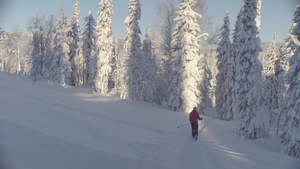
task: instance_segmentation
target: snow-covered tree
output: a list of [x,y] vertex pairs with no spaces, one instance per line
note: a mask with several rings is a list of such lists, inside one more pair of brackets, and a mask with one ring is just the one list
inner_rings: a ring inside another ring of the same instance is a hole
[[205,114],[205,110],[211,108],[212,108],[212,100],[210,96],[211,94],[211,90],[212,86],[211,83],[212,77],[212,73],[208,65],[207,60],[207,55],[203,58],[202,56],[202,60],[199,62],[199,66],[201,69],[200,73],[202,71],[203,71],[202,76],[202,81],[200,85],[201,100],[200,103],[199,108],[199,112]]
[[24,30],[23,30],[18,27],[14,27],[12,31],[10,33],[6,32],[0,30],[0,71],[3,71],[11,73],[15,73],[25,75],[30,75],[32,59],[32,52],[33,48],[32,41],[32,35]]
[[141,6],[139,0],[130,0],[129,7],[129,11],[128,15],[125,20],[125,23],[127,27],[125,39],[125,52],[124,57],[128,58],[127,59],[127,68],[125,76],[125,84],[123,88],[122,86],[121,96],[124,98],[128,98],[136,100],[139,99],[139,93],[140,88],[139,88],[141,80],[141,70],[140,62],[142,54],[141,46],[141,42],[140,35],[141,33],[138,20],[139,21],[141,18]]
[[32,45],[33,43],[32,62],[32,66],[30,75],[34,82],[35,81],[40,80],[43,78],[45,71],[45,66],[46,52],[47,54],[46,47],[47,49],[46,42],[46,31],[47,33],[45,26],[45,17],[38,17],[38,16],[30,19],[29,24],[30,22],[30,26],[28,28],[31,32],[33,34]]
[[257,37],[259,35],[261,28],[261,0],[256,0],[257,7],[256,5],[257,9],[256,10],[257,14],[256,12],[256,17],[255,20],[256,24],[258,31],[257,29],[258,32]]
[[[155,82],[154,80],[155,87],[155,91],[154,96],[155,94],[155,98],[154,102],[161,105],[165,102],[167,98],[167,94],[166,89],[168,89],[169,88],[165,86],[161,88],[159,87],[162,85],[159,85],[164,83],[165,82],[161,83],[160,82],[162,79],[159,68],[161,66],[158,58],[159,58],[160,52],[159,48],[160,44],[158,42],[158,38],[156,33],[154,32],[152,32],[152,52],[153,58],[155,61],[155,71],[156,69],[155,78]],[[167,79],[169,79],[168,77]]]
[[119,75],[117,68],[118,70],[119,54],[119,44],[118,40],[119,41],[117,36],[116,35],[113,39],[113,52],[112,50],[113,54],[112,53],[113,57],[111,60],[112,73],[111,74],[110,81],[114,84],[112,84],[111,88],[116,88],[117,84],[119,80],[117,79],[120,77],[115,77]]
[[236,89],[237,91],[236,84],[236,67],[237,61],[236,59],[238,54],[241,53],[241,49],[242,49],[241,45],[240,41],[241,43],[242,31],[242,14],[244,10],[242,7],[237,17],[234,30],[233,33],[233,38],[232,36],[233,41],[232,42],[231,53],[230,62],[231,60],[230,68],[232,75],[233,79],[232,77],[233,88],[232,86],[233,93],[232,98],[232,104],[233,102],[232,108],[234,115],[234,119],[236,118],[237,106],[238,105],[233,103],[238,102],[236,95]]
[[114,53],[115,57],[114,62],[115,64],[113,74],[113,79],[115,84],[115,88],[117,92],[117,96],[118,96],[121,98],[125,98],[123,91],[126,91],[127,86],[125,76],[126,78],[127,66],[127,62],[126,64],[127,58],[123,56],[125,55],[123,53],[125,49],[124,48],[124,41],[122,40],[118,40],[117,36],[116,38],[115,36],[114,43]]
[[279,100],[277,100],[277,96],[279,93],[282,94],[280,91],[277,91],[277,86],[275,72],[275,64],[277,56],[276,37],[276,29],[274,32],[274,38],[273,43],[270,44],[269,50],[267,55],[265,59],[264,69],[263,73],[265,79],[263,89],[263,95],[265,103],[265,105],[268,109],[270,114],[270,123],[275,125],[278,119],[278,116],[275,110],[278,108],[278,104]]
[[33,80],[36,81],[42,79],[49,79],[50,77],[50,72],[49,72],[51,65],[51,57],[52,59],[54,45],[53,45],[55,29],[55,19],[52,15],[47,21],[45,17],[37,17],[30,18],[29,23],[28,29],[32,34],[33,35],[32,42],[33,47],[32,56],[32,61],[31,74],[30,74]]
[[53,80],[59,82],[63,85],[69,85],[71,82],[71,71],[72,71],[69,57],[69,53],[68,36],[69,28],[67,23],[67,19],[64,16],[63,12],[63,8],[62,5],[59,13],[58,22],[56,26],[56,35],[54,41],[54,52],[52,60],[52,62],[50,70],[52,72],[52,76],[51,76]]
[[281,136],[283,144],[285,144],[284,151],[288,155],[296,157],[300,157],[300,66],[299,68],[300,62],[300,5],[297,5],[296,9],[293,16],[292,21],[293,28],[290,34],[290,40],[288,45],[293,51],[291,57],[289,61],[290,65],[290,68],[286,77],[286,81],[289,86],[286,96],[285,102],[283,110],[283,114],[282,123],[284,128],[283,133]]
[[44,59],[43,74],[43,78],[46,79],[50,79],[51,77],[51,71],[50,73],[51,65],[51,59],[53,58],[54,50],[54,41],[55,33],[56,19],[54,16],[50,16],[48,20],[46,20],[45,25],[46,31],[45,35],[46,39],[45,43],[46,49],[46,51]]
[[141,59],[141,67],[142,81],[140,85],[141,90],[140,94],[139,99],[144,101],[153,102],[155,98],[156,88],[156,60],[154,57],[151,34],[150,27],[150,23],[149,23],[146,31],[145,38],[142,49],[143,53],[143,55]]
[[4,57],[7,55],[5,51],[6,47],[5,48],[6,44],[5,37],[5,33],[3,32],[1,26],[0,28],[0,71],[3,71],[4,69]]
[[200,91],[198,87],[200,79],[200,73],[198,70],[198,64],[200,56],[199,53],[199,45],[198,41],[200,33],[200,29],[198,21],[201,17],[201,15],[192,10],[195,4],[195,0],[182,0],[179,6],[178,16],[174,19],[177,23],[176,28],[173,35],[172,48],[173,57],[172,60],[172,67],[173,69],[171,84],[168,91],[169,92],[168,107],[173,110],[178,111],[182,111],[187,113],[191,111],[194,107],[198,107],[201,99],[200,95]]
[[281,46],[280,46],[279,50],[278,59],[279,59],[278,61],[278,65],[280,64],[281,69],[282,67],[282,72],[281,72],[284,76],[285,77],[287,73],[289,68],[289,64],[288,62],[290,57],[287,46],[285,45]]
[[32,46],[32,35],[27,33],[26,31],[19,28],[20,27],[16,27],[11,31],[13,32],[7,33],[4,37],[5,42],[6,40],[6,44],[4,44],[6,48],[4,51],[7,55],[5,56],[4,54],[4,60],[5,64],[4,67],[4,71],[11,73],[21,74],[25,75],[29,75],[31,70],[31,63],[33,47]]
[[[295,39],[293,38],[295,38],[292,34],[292,33],[294,29],[297,24],[296,19],[294,19],[295,16],[293,16],[293,19],[292,18],[288,34],[286,38],[284,39],[285,45],[285,49],[282,51],[284,55],[286,58],[287,66],[285,68],[286,72],[288,72],[290,68],[290,65],[293,63],[290,63],[290,57],[294,54],[297,49],[297,44],[295,44]],[[295,13],[293,14],[295,15]]]
[[216,78],[217,80],[216,93],[215,91],[216,99],[216,109],[218,113],[218,117],[223,120],[233,120],[233,118],[234,114],[232,109],[233,89],[233,83],[232,79],[233,79],[232,75],[231,64],[233,64],[231,60],[231,50],[230,29],[230,23],[228,13],[227,11],[226,17],[224,19],[224,24],[219,35],[221,39],[218,46],[217,51],[218,54],[217,57],[218,58],[217,67],[219,71]]
[[[271,116],[271,126],[272,125],[277,127],[277,133],[278,135],[279,124],[282,111],[284,97],[285,97],[286,88],[285,81],[285,77],[286,73],[285,69],[286,65],[286,58],[284,54],[282,52],[281,54],[282,50],[283,47],[280,47],[279,50],[276,51],[277,53],[275,61],[274,69],[275,77],[275,91],[276,109],[272,112],[273,114],[273,116]],[[274,39],[276,36],[276,32],[274,32]],[[272,117],[276,117],[274,118],[272,118]]]
[[258,13],[257,10],[258,9],[256,0],[244,0],[245,3],[240,13],[239,20],[241,21],[239,31],[239,39],[238,43],[241,48],[237,50],[235,58],[235,88],[236,86],[235,95],[235,100],[234,104],[236,104],[235,109],[236,118],[235,121],[235,131],[239,136],[251,139],[256,139],[265,136],[268,132],[269,117],[266,112],[266,110],[263,105],[262,90],[263,81],[261,74],[262,66],[258,59],[259,52],[263,51],[260,45],[260,40],[258,34],[258,30],[256,18]]
[[7,34],[3,32],[0,32],[0,71],[4,71],[5,69],[4,70],[5,66],[5,61],[8,55],[7,42]]
[[[158,18],[156,23],[154,24],[156,29],[157,35],[157,41],[159,45],[157,47],[158,53],[157,51],[158,79],[159,79],[157,84],[158,86],[158,103],[163,105],[168,98],[168,93],[166,89],[170,86],[171,82],[172,70],[171,62],[172,54],[172,43],[173,33],[175,29],[176,23],[174,19],[176,16],[176,12],[180,9],[177,7],[181,1],[177,0],[165,0],[157,3]],[[202,16],[200,20],[198,20],[198,25],[199,23],[200,28],[203,32],[207,32],[211,25],[210,17],[206,13],[207,9],[206,0],[195,0],[195,5],[193,6],[193,10],[198,13]],[[204,41],[199,41],[204,44]],[[205,46],[200,46],[203,48]]]
[[98,19],[96,23],[96,41],[95,64],[95,68],[94,87],[96,91],[97,92],[103,94],[107,94],[108,90],[108,83],[109,77],[111,73],[111,68],[110,61],[112,57],[113,46],[112,27],[112,18],[114,13],[113,8],[112,0],[101,0],[100,5],[100,10],[98,13]]
[[[277,110],[273,111],[277,114],[276,128],[276,135],[278,136],[280,128],[280,119],[282,116],[282,107],[283,107],[286,90],[285,78],[286,72],[285,68],[287,67],[285,47],[283,46],[282,45],[279,49],[279,53],[277,56],[275,63],[275,84],[277,93],[276,93],[275,97],[278,102],[278,106]],[[272,125],[274,126],[275,125],[271,123],[271,125]]]
[[7,45],[8,37],[7,33],[3,32],[0,32],[0,71],[5,71],[5,64],[6,66],[8,56],[9,50]]
[[290,68],[289,61],[290,61],[290,57],[294,54],[296,50],[296,46],[294,41],[294,37],[292,36],[292,32],[297,23],[295,19],[292,19],[291,22],[287,37],[284,40],[285,44],[279,48],[279,53],[278,58],[275,69],[276,69],[276,74],[279,84],[282,88],[282,92],[284,93],[282,97],[283,97],[281,101],[279,112],[279,118],[277,124],[277,135],[279,134],[279,130],[282,130],[283,116],[284,113],[282,112],[284,111],[280,110],[284,108],[286,93],[286,91],[285,90],[289,88],[289,84],[284,82],[286,81],[284,80],[283,80],[282,76],[286,76]]
[[83,61],[82,42],[80,38],[81,32],[79,21],[79,4],[78,0],[76,0],[74,7],[73,14],[70,25],[70,31],[68,32],[69,44],[69,57],[71,65],[71,71],[72,69],[71,76],[71,80],[70,85],[77,86],[81,86],[83,83]]
[[175,23],[174,19],[176,16],[176,12],[177,8],[176,7],[175,0],[170,0],[166,1],[158,2],[157,6],[158,14],[158,23],[155,24],[156,26],[158,38],[157,40],[159,45],[157,45],[158,54],[157,55],[157,70],[159,77],[158,75],[157,88],[157,101],[159,104],[163,104],[168,98],[168,94],[167,90],[171,82],[172,69],[171,65],[172,51],[172,44],[171,46],[173,36],[172,35],[175,28]]
[[83,56],[84,60],[83,77],[83,83],[86,84],[93,85],[93,83],[90,83],[93,81],[93,77],[91,76],[93,71],[92,68],[96,65],[92,65],[93,62],[92,61],[94,55],[95,49],[95,42],[96,38],[95,33],[95,21],[93,17],[91,10],[86,18],[84,18],[85,26],[83,34]]

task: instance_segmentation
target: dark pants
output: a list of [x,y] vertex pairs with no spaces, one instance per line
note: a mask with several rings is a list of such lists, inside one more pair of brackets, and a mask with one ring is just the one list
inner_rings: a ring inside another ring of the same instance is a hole
[[192,131],[192,135],[193,137],[198,136],[198,124],[196,123],[192,123],[194,124],[191,124]]

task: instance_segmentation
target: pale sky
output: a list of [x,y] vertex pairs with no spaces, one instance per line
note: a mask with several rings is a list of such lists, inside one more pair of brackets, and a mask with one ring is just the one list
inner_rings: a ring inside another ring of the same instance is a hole
[[[34,16],[48,16],[52,15],[57,16],[62,4],[64,8],[64,14],[69,17],[71,17],[75,0],[0,0],[0,26],[5,31],[11,31],[15,26],[19,26],[22,28],[26,28],[28,19]],[[260,37],[263,42],[271,42],[273,39],[273,31],[276,26],[277,32],[277,42],[283,42],[283,40],[287,35],[291,19],[296,6],[300,2],[297,0],[262,0],[261,19],[261,30]],[[207,15],[211,16],[215,27],[220,27],[223,23],[223,19],[228,9],[231,23],[231,29],[233,30],[237,15],[243,4],[243,0],[206,0],[208,9]],[[126,28],[124,20],[128,13],[128,8],[129,0],[113,0],[114,10],[113,29],[114,36],[121,38],[125,37]],[[143,34],[142,37],[143,39],[148,21],[154,23],[157,18],[157,2],[160,2],[164,0],[140,0],[142,11],[142,18],[139,23]],[[97,18],[97,11],[99,11],[99,4],[100,0],[79,0],[80,16],[81,24],[83,24],[83,18],[88,15],[89,10],[92,10],[95,21]]]

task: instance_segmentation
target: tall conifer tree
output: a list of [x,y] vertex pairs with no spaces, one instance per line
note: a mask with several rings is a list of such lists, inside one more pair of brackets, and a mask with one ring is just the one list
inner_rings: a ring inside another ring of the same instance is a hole
[[198,86],[200,86],[200,73],[198,70],[198,63],[200,59],[199,51],[199,47],[198,39],[200,34],[199,19],[201,19],[201,15],[195,12],[192,7],[197,3],[193,0],[182,0],[179,6],[179,10],[175,19],[177,23],[173,36],[172,47],[173,58],[172,62],[173,66],[172,65],[173,70],[171,84],[169,87],[169,92],[168,107],[173,110],[178,111],[182,111],[187,113],[191,111],[194,107],[198,107],[201,99],[200,92]]
[[46,22],[46,40],[45,44],[46,48],[46,54],[44,60],[45,64],[44,65],[43,74],[44,72],[44,78],[47,79],[51,79],[51,62],[53,57],[54,51],[54,45],[55,29],[56,19],[54,16],[50,16],[50,17]]
[[219,43],[217,50],[218,54],[217,56],[218,60],[217,65],[219,72],[217,76],[216,97],[216,109],[218,113],[218,117],[223,120],[233,120],[233,116],[234,114],[232,108],[233,87],[232,78],[232,70],[229,68],[232,68],[231,64],[233,64],[231,60],[230,59],[231,55],[230,54],[231,49],[230,32],[230,23],[228,13],[227,11],[226,17],[224,19],[224,24],[221,30],[220,36],[221,40]]
[[68,34],[69,40],[69,54],[72,72],[71,75],[71,80],[70,85],[77,86],[81,86],[83,83],[83,59],[82,46],[82,42],[80,38],[81,32],[79,21],[79,4],[78,0],[76,0],[74,7],[73,14],[70,25],[70,30]]
[[256,139],[261,137],[265,135],[268,131],[269,118],[263,105],[262,93],[262,88],[263,82],[261,74],[262,67],[258,59],[259,52],[263,51],[262,50],[260,44],[260,40],[258,34],[258,28],[256,19],[258,14],[257,9],[258,9],[256,0],[244,0],[245,3],[242,9],[238,18],[242,22],[240,23],[239,34],[236,36],[240,36],[238,42],[241,48],[237,50],[236,54],[235,63],[235,80],[236,91],[235,96],[236,97],[235,102],[236,106],[235,113],[236,117],[235,121],[235,131],[239,136],[251,139]]
[[149,102],[153,102],[155,98],[154,94],[156,93],[156,59],[154,58],[154,54],[152,48],[152,41],[150,27],[150,21],[149,23],[146,31],[145,38],[145,39],[143,43],[142,51],[143,53],[141,65],[142,80],[141,87],[140,100],[149,101]]
[[67,35],[69,30],[67,22],[67,20],[64,16],[63,11],[63,7],[61,6],[60,12],[59,14],[58,23],[56,27],[56,36],[54,40],[54,53],[51,66],[52,78],[54,81],[58,81],[59,82],[63,85],[70,84],[71,80],[71,70],[72,72],[69,56],[69,48]]
[[132,99],[137,100],[139,99],[139,95],[141,79],[141,68],[140,63],[142,54],[141,45],[141,41],[140,36],[141,32],[138,21],[141,19],[141,6],[139,0],[130,0],[129,7],[129,11],[128,15],[125,20],[125,23],[127,27],[125,39],[125,52],[124,57],[126,57],[127,61],[127,69],[125,75],[125,79],[124,84],[121,91],[121,96],[124,98],[128,98]]
[[201,71],[203,71],[202,77],[202,81],[200,85],[201,100],[200,101],[199,108],[199,112],[205,114],[205,110],[208,109],[212,108],[212,100],[210,96],[211,92],[211,87],[212,87],[211,83],[212,77],[212,73],[208,65],[207,59],[207,55],[204,57],[203,57],[201,62],[199,63],[202,65],[199,65],[201,69]]
[[114,13],[113,8],[112,0],[101,0],[100,5],[100,10],[98,13],[98,19],[96,23],[96,52],[95,61],[96,65],[95,69],[94,86],[96,92],[103,94],[107,94],[108,90],[108,85],[109,77],[111,73],[111,67],[110,63],[112,58],[113,47],[112,26],[112,18]]
[[32,63],[31,74],[30,72],[31,78],[35,81],[40,80],[43,78],[44,74],[45,58],[46,50],[46,29],[44,24],[45,22],[45,18],[43,17],[41,18],[37,16],[31,19],[29,28],[32,34],[33,34],[33,38],[32,42],[33,46],[32,57]]
[[241,8],[237,17],[234,30],[233,33],[233,39],[231,49],[231,55],[230,60],[232,64],[230,64],[230,67],[232,75],[232,83],[233,85],[232,89],[233,91],[232,100],[233,106],[232,104],[232,109],[234,116],[234,120],[236,117],[237,107],[238,105],[233,103],[239,102],[236,94],[237,88],[236,81],[236,77],[237,71],[236,73],[237,55],[242,52],[241,51],[242,47],[241,46],[242,28],[242,17],[244,10],[244,8]]
[[299,68],[300,62],[300,5],[297,5],[296,9],[293,16],[292,21],[293,28],[291,31],[289,44],[290,48],[294,50],[289,61],[290,65],[290,68],[286,76],[286,80],[289,86],[286,96],[285,102],[283,110],[283,115],[282,122],[284,129],[282,135],[281,134],[282,142],[285,144],[284,151],[288,155],[296,157],[300,157],[300,66]]
[[276,109],[278,109],[278,104],[279,100],[277,100],[277,95],[279,94],[283,94],[282,92],[278,91],[278,87],[276,82],[275,69],[275,64],[277,56],[276,51],[277,53],[276,42],[276,31],[274,31],[274,36],[273,43],[270,44],[269,50],[267,55],[265,59],[264,72],[263,74],[265,79],[263,89],[265,105],[268,108],[270,116],[270,120],[271,124],[275,124],[277,121],[277,116],[275,112]]
[[84,61],[83,76],[83,80],[84,84],[88,84],[92,86],[93,84],[93,79],[92,74],[93,70],[92,70],[95,65],[94,66],[92,65],[93,63],[92,59],[94,58],[95,46],[95,42],[96,38],[95,33],[95,21],[94,19],[91,11],[89,11],[89,15],[84,19],[85,23],[85,26],[83,34],[83,55]]

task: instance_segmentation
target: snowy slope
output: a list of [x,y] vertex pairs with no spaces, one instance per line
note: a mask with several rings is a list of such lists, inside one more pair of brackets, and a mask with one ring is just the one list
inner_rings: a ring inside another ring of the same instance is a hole
[[281,146],[278,139],[274,138],[255,140],[246,140],[235,136],[232,132],[233,123],[224,122],[212,117],[205,116],[200,123],[199,132],[200,136],[197,142],[191,139],[189,125],[178,129],[177,126],[188,122],[188,114],[169,111],[161,107],[142,102],[137,102],[126,100],[121,100],[108,96],[97,96],[86,88],[62,87],[58,85],[45,82],[34,83],[25,78],[0,72],[0,169],[97,169],[101,168],[110,169],[194,169],[198,168],[205,169],[231,169],[235,168],[256,169],[270,168],[275,169],[300,169],[300,160],[280,154]]

